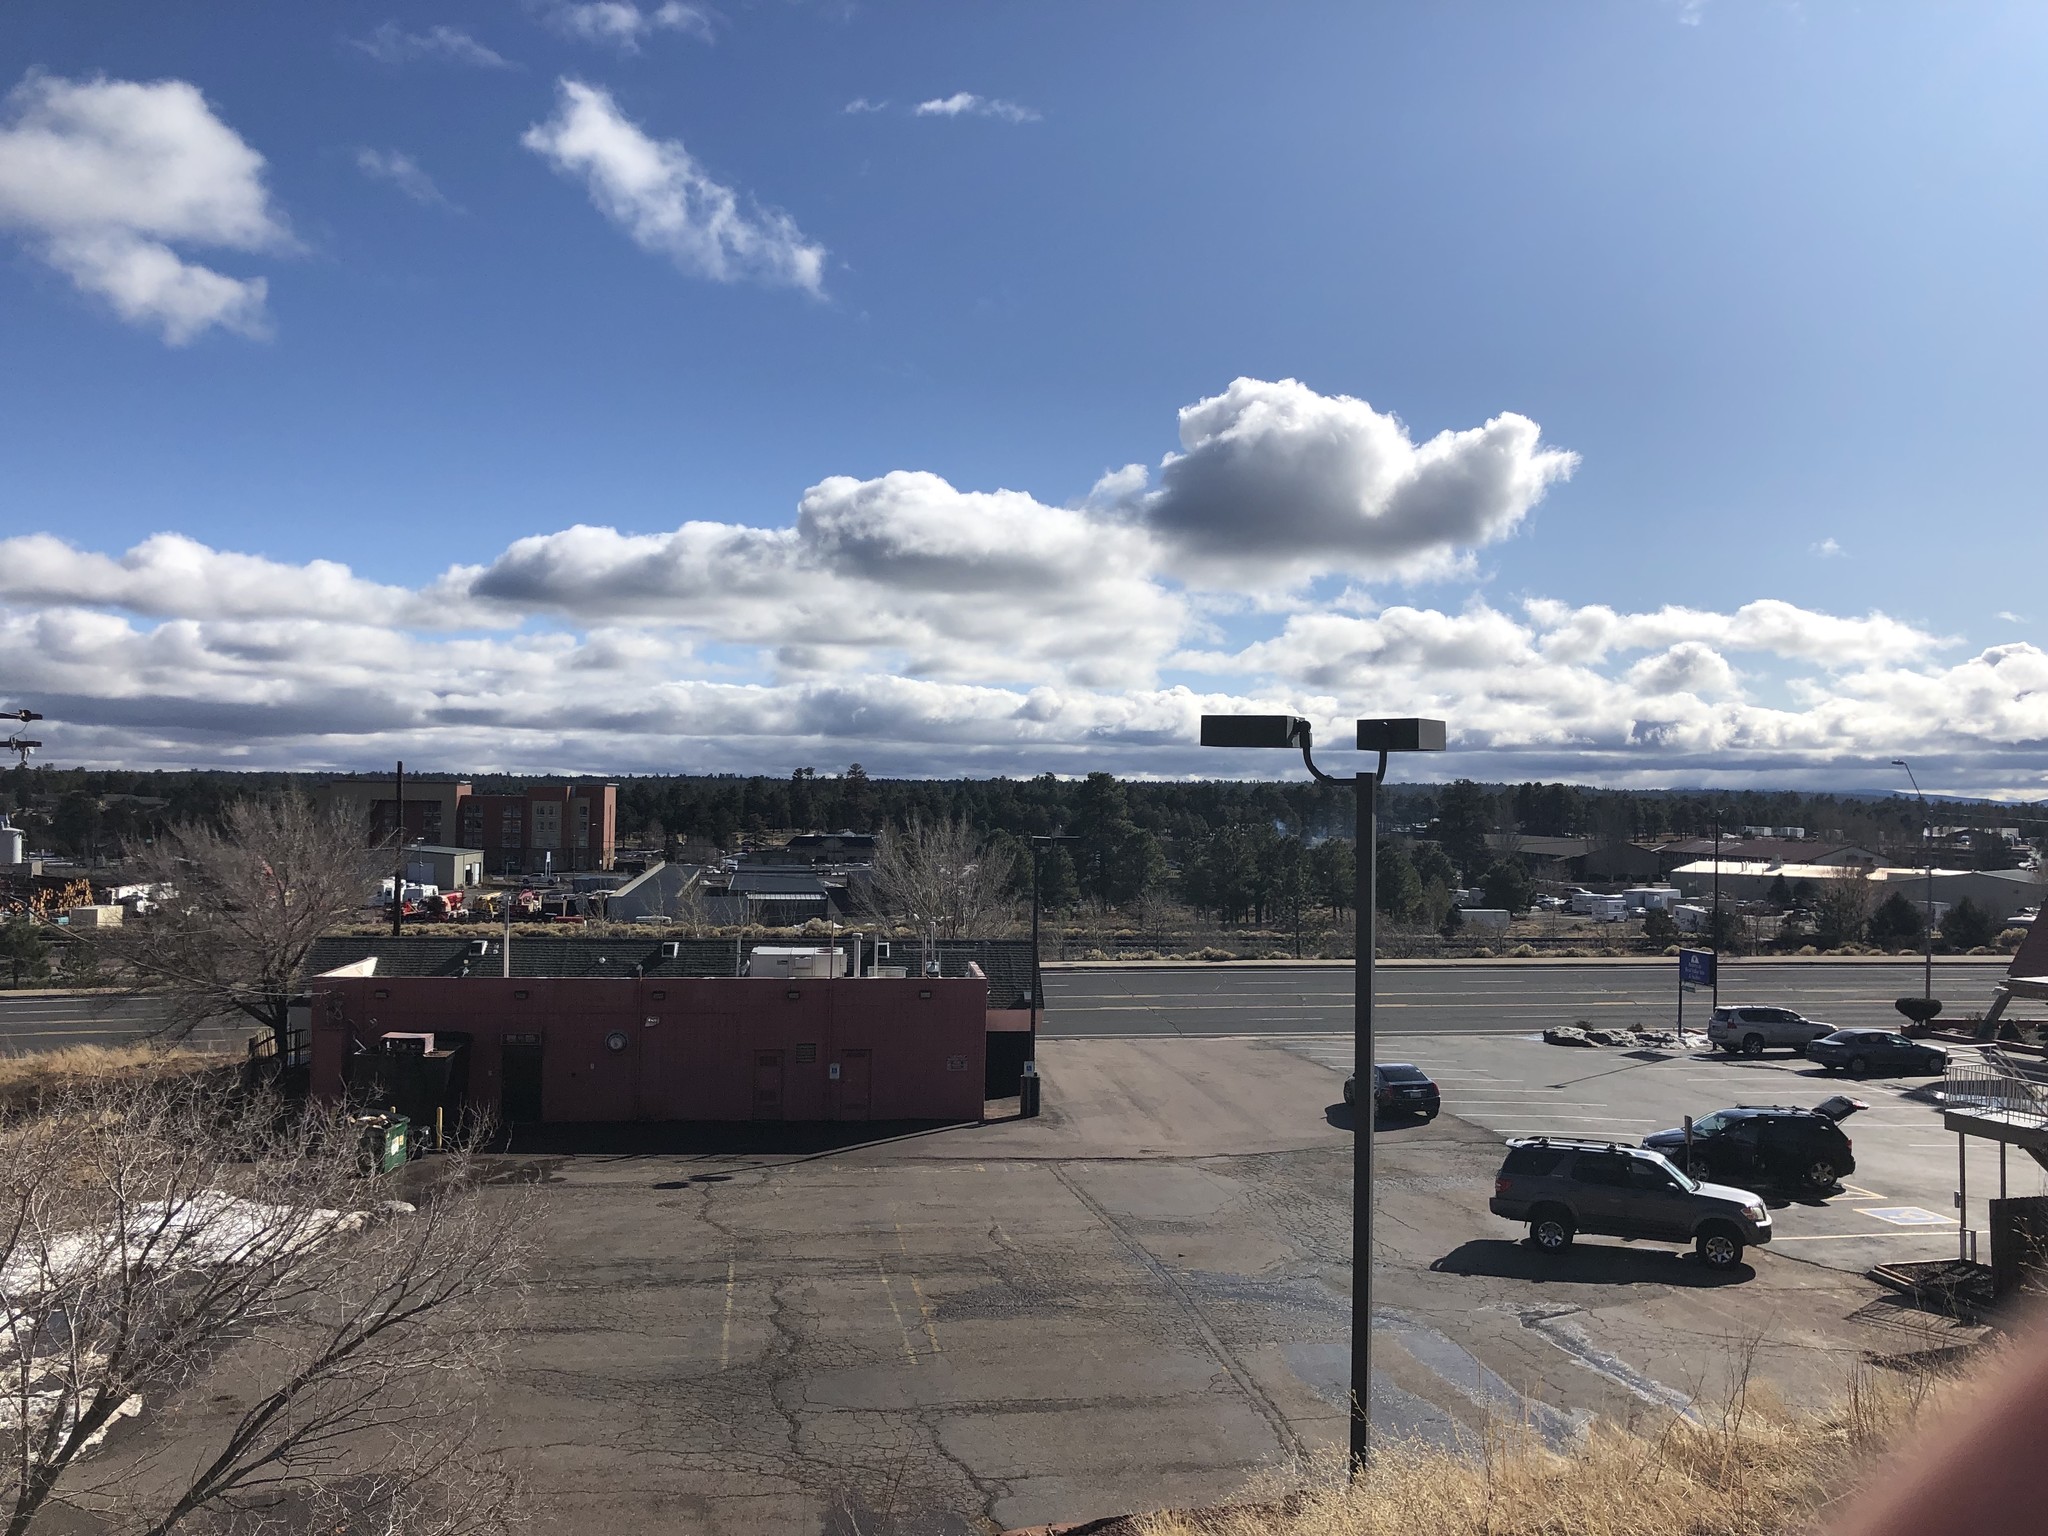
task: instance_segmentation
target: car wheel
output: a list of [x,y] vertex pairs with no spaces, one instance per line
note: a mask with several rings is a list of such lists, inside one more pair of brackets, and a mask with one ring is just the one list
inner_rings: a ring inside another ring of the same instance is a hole
[[1757,1033],[1750,1033],[1743,1038],[1742,1045],[1742,1051],[1744,1055],[1754,1057],[1761,1055],[1765,1048],[1765,1042],[1763,1036]]
[[1822,1191],[1832,1189],[1838,1181],[1838,1174],[1831,1161],[1824,1157],[1813,1160],[1802,1172],[1802,1182],[1810,1189]]
[[1540,1251],[1551,1254],[1560,1253],[1572,1244],[1574,1231],[1568,1216],[1560,1210],[1540,1211],[1530,1222],[1530,1240]]
[[1696,1252],[1703,1263],[1713,1270],[1724,1271],[1731,1269],[1741,1261],[1744,1247],[1733,1229],[1718,1225],[1701,1231],[1696,1240]]
[[1851,1075],[1860,1078],[1866,1076],[1869,1070],[1869,1060],[1861,1054],[1850,1058],[1847,1064],[1847,1069]]

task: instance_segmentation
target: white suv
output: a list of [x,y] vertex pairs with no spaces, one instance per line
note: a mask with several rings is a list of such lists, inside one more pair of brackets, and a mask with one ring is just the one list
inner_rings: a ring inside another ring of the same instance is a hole
[[1762,1006],[1717,1007],[1712,1013],[1707,1029],[1708,1042],[1731,1054],[1759,1055],[1768,1047],[1786,1048],[1803,1055],[1807,1044],[1836,1032],[1836,1025],[1810,1020],[1788,1009]]

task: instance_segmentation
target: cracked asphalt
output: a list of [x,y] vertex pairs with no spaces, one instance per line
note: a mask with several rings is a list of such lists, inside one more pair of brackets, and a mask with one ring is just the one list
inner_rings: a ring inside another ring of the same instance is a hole
[[[545,1267],[534,1283],[534,1321],[492,1418],[541,1500],[540,1530],[939,1536],[1227,1499],[1256,1474],[1343,1439],[1349,1305],[1349,1123],[1331,1066],[1272,1042],[1236,1039],[1046,1040],[1043,1116],[879,1141],[825,1154],[582,1151],[546,1159]],[[1625,1421],[1711,1403],[1740,1374],[1761,1374],[1795,1400],[1835,1390],[1861,1359],[1938,1347],[1950,1336],[1857,1277],[1764,1253],[1730,1281],[1667,1248],[1589,1244],[1547,1268],[1486,1210],[1499,1136],[1446,1114],[1431,1126],[1381,1131],[1373,1412],[1378,1433],[1454,1438],[1502,1412],[1561,1440],[1596,1413]]]

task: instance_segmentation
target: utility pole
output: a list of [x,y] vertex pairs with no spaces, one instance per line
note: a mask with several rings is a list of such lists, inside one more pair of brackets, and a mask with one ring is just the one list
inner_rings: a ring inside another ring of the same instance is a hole
[[1934,917],[1934,873],[1932,859],[1931,819],[1924,793],[1919,790],[1916,777],[1905,759],[1893,759],[1891,764],[1906,770],[1922,812],[1922,847],[1926,894],[1923,916],[1923,998],[1931,1001],[1931,970]]
[[1717,808],[1713,822],[1713,880],[1712,913],[1710,921],[1710,946],[1714,955],[1712,990],[1712,1006],[1718,1010],[1718,989],[1721,925],[1720,885],[1721,865],[1721,818]]
[[394,938],[402,936],[403,893],[406,871],[404,809],[404,774],[402,760],[397,760],[395,774],[395,820],[396,824],[395,841],[396,850],[392,908],[392,934]]

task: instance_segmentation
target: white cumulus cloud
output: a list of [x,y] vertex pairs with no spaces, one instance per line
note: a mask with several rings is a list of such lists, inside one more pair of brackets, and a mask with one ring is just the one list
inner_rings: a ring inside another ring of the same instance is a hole
[[1541,444],[1537,423],[1509,411],[1472,430],[1442,432],[1418,446],[1399,419],[1350,396],[1323,396],[1297,381],[1239,378],[1223,392],[1180,411],[1181,452],[1164,458],[1157,488],[1129,495],[1129,505],[1176,551],[1181,565],[1196,581],[1289,584],[1319,572],[1417,576],[1442,575],[1458,569],[1466,553],[1509,535],[1552,484],[1571,475],[1577,455]]
[[[1286,586],[1222,620],[1213,593],[1185,575],[1190,535],[1155,499],[1186,487],[1125,468],[1067,507],[1016,489],[968,490],[926,471],[826,477],[799,494],[786,527],[698,519],[655,533],[586,524],[516,540],[491,558],[398,585],[368,581],[334,560],[289,562],[163,533],[111,554],[36,532],[0,540],[0,669],[15,699],[50,716],[41,734],[67,762],[356,766],[403,755],[484,771],[768,770],[854,759],[887,774],[1089,772],[1183,775],[1286,770],[1283,764],[1222,763],[1194,741],[1201,712],[1296,712],[1334,744],[1358,714],[1427,714],[1450,722],[1453,750],[1417,774],[1638,784],[1800,784],[1836,788],[1890,782],[1885,760],[1906,753],[1953,790],[2048,793],[2048,653],[2021,640],[1958,657],[1955,642],[1886,613],[1834,614],[1767,597],[1723,610],[1560,603],[1382,603],[1358,583],[1323,601]],[[1337,531],[1298,517],[1283,564],[1292,574],[1342,576],[1360,562],[1349,519],[1397,497],[1426,448],[1360,403],[1241,380],[1230,409],[1193,408],[1177,462],[1258,414],[1248,403],[1280,390],[1282,422],[1253,426],[1233,483],[1259,507],[1297,498],[1337,520]],[[1433,493],[1436,555],[1452,555],[1501,526],[1502,484],[1541,485],[1541,469],[1487,470],[1453,477],[1476,507]],[[1322,449],[1257,441],[1305,421]],[[1540,457],[1533,423],[1509,451]]]
[[788,215],[744,203],[739,193],[711,178],[678,139],[655,140],[621,113],[609,92],[564,78],[555,116],[528,129],[521,142],[564,174],[583,181],[596,207],[646,251],[668,257],[684,272],[722,282],[749,280],[822,294],[825,248],[807,238]]
[[251,252],[290,250],[291,238],[262,181],[264,158],[215,115],[198,89],[185,81],[72,80],[32,74],[0,105],[0,223],[17,229],[37,255],[134,324],[153,326],[173,345],[183,345],[214,326],[255,338],[268,334],[266,279],[232,277],[181,257],[177,245]]
[[1012,123],[1038,121],[1041,115],[1038,110],[999,98],[989,98],[963,91],[945,97],[929,99],[918,103],[913,109],[914,115],[924,117],[984,117]]

